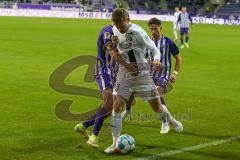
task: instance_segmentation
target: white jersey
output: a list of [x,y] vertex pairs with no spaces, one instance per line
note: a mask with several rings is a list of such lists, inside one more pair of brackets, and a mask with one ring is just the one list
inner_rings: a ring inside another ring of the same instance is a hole
[[189,28],[189,26],[192,22],[192,19],[189,13],[187,12],[183,13],[182,12],[179,16],[178,22],[180,23],[180,28]]
[[178,21],[179,15],[181,12],[182,11],[179,11],[174,13],[173,25],[176,25]]
[[160,52],[157,48],[155,44],[150,38],[144,30],[139,26],[135,24],[131,24],[131,25],[128,30],[125,34],[120,33],[116,27],[114,25],[113,29],[113,33],[118,37],[118,40],[119,42],[117,46],[119,53],[128,63],[135,63],[140,64],[147,63],[147,61],[145,57],[146,49],[149,49],[154,55],[154,59],[156,60],[160,60],[161,57]]

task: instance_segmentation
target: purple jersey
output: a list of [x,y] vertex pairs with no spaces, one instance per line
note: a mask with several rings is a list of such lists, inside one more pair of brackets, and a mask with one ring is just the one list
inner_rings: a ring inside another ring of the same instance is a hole
[[109,43],[111,43],[111,37],[113,34],[112,27],[114,26],[108,25],[101,30],[98,37],[97,48],[98,46],[98,52],[97,59],[95,67],[95,77],[101,91],[107,88],[112,88],[114,83],[115,83],[116,75],[118,68],[118,66],[116,62],[112,60],[110,55],[107,53],[106,49],[106,45]]
[[[161,71],[156,70],[152,70],[152,74],[155,79],[163,78],[167,80],[169,79],[171,72],[171,66],[172,66],[171,62],[171,58],[172,54],[174,56],[178,54],[179,54],[179,50],[175,43],[169,38],[162,35],[162,37],[157,41],[155,43],[157,47],[160,51],[161,55],[161,59],[162,69]],[[153,60],[153,56],[152,53],[148,52],[146,56]]]

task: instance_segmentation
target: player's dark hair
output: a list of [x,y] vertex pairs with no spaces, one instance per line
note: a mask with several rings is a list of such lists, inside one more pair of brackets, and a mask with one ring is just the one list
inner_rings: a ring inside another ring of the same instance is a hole
[[129,15],[126,9],[122,8],[118,8],[114,10],[112,14],[112,21],[115,22],[121,22],[129,18]]
[[152,24],[155,24],[161,26],[161,20],[160,20],[156,18],[151,18],[148,22],[148,26]]

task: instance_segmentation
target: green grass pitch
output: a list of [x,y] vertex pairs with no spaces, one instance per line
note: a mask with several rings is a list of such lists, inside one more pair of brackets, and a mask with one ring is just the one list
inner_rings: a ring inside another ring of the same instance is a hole
[[[107,160],[134,159],[149,156],[200,144],[203,144],[240,135],[240,97],[240,54],[239,50],[240,34],[240,28],[236,26],[206,25],[194,25],[191,31],[190,40],[190,48],[181,50],[183,62],[174,91],[165,96],[169,110],[182,120],[184,127],[184,133],[176,133],[172,127],[170,134],[164,135],[159,134],[159,123],[156,119],[152,122],[142,121],[125,121],[123,127],[123,133],[127,133],[133,136],[137,142],[135,151],[127,155],[107,155],[103,153],[104,148],[112,143],[111,134],[110,119],[106,121],[100,136],[100,146],[98,150],[88,147],[85,142],[74,132],[73,127],[78,122],[70,121],[64,121],[57,118],[54,111],[56,105],[60,100],[69,99],[74,101],[70,111],[77,113],[85,111],[98,105],[101,100],[93,98],[59,93],[49,87],[49,77],[54,70],[65,62],[80,55],[96,55],[96,42],[99,30],[110,21],[104,20],[62,19],[48,18],[34,18],[0,17],[0,121],[0,160],[82,160],[103,159]],[[213,160],[240,159],[240,141],[232,141],[232,142],[181,153],[159,158],[160,159],[183,160]],[[97,89],[96,82],[87,83],[82,80],[86,70],[86,65],[73,71],[67,78],[65,83],[77,86],[83,85]],[[133,112],[139,115],[154,114],[147,104],[138,99]],[[163,22],[163,29],[165,34],[172,38],[172,23]],[[137,21],[136,23],[147,29],[146,21]]]

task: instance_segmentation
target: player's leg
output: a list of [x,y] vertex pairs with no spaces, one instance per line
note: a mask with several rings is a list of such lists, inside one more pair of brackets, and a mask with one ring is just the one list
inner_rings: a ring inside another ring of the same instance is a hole
[[[93,147],[97,147],[97,137],[102,126],[105,117],[106,119],[107,115],[107,111],[109,113],[111,113],[113,99],[112,101],[112,87],[110,77],[110,75],[97,75],[96,77],[96,81],[98,85],[102,95],[103,103],[99,109],[92,117],[87,120],[80,123],[75,126],[75,130],[79,133],[85,138],[88,139],[87,143],[91,145],[91,143]],[[89,137],[87,133],[87,128],[91,126],[94,125],[94,130],[91,136]]]
[[147,100],[150,105],[155,112],[159,113],[161,118],[165,118],[163,117],[169,113],[164,112],[166,111],[163,107],[160,100],[160,96],[156,87],[153,81],[152,77],[148,76],[144,76],[135,81],[135,83],[139,85],[135,88],[139,87],[139,90],[136,90],[137,94],[141,96],[143,100]]
[[[165,94],[165,89],[168,83],[168,80],[163,77],[162,77],[155,79],[154,82],[157,88],[158,92],[161,97],[160,98],[162,105],[165,105],[166,108],[166,106],[165,102],[162,96],[163,95]],[[168,124],[168,121],[166,116],[160,117],[162,120],[160,133],[164,134],[169,132],[170,128]]]
[[[150,105],[155,112],[159,113],[160,117],[163,119],[168,118],[166,119],[170,119],[170,115],[171,116],[168,110],[164,104],[163,106],[160,99],[160,95],[158,91],[153,82],[152,80],[152,86],[154,87],[150,87],[151,84],[149,80],[148,85],[149,83],[149,88],[150,88],[152,89],[147,92],[146,91],[145,97],[149,98],[148,99],[148,101]],[[147,78],[146,79],[147,81]]]
[[126,107],[125,111],[123,111],[121,115],[123,120],[130,114],[131,114],[132,106],[134,99],[134,94],[132,94],[129,99],[126,103]]
[[176,24],[173,24],[173,31],[174,37],[174,41],[178,40],[177,26]]
[[153,98],[155,99],[148,100],[148,102],[154,111],[160,114],[160,117],[164,117],[164,116],[168,114],[166,113],[165,112],[165,111],[162,105],[159,97],[157,98]]
[[104,120],[111,114],[113,103],[112,93],[112,89],[105,89],[102,93],[103,103],[102,107],[96,112],[95,120],[94,122],[93,131],[87,142],[87,143],[93,147],[99,147],[98,142],[98,136],[103,124]]
[[155,112],[159,113],[160,117],[167,117],[172,124],[174,125],[175,129],[177,132],[181,132],[183,131],[183,127],[181,123],[173,118],[168,110],[165,105],[162,105],[159,98],[156,98],[148,101],[152,108]]
[[180,28],[180,35],[181,45],[181,49],[184,48],[184,28]]
[[188,49],[189,48],[189,44],[188,43],[189,39],[188,28],[186,28],[185,39],[185,45]]
[[183,127],[182,123],[174,118],[169,111],[166,105],[166,103],[163,97],[160,97],[160,98],[163,108],[165,108],[165,109],[168,114],[169,115],[164,115],[162,118],[161,116],[162,120],[162,124],[160,133],[164,134],[169,132],[170,128],[168,122],[169,121],[174,127],[174,128],[177,132],[181,132],[183,131]]
[[114,98],[112,116],[111,122],[112,126],[112,131],[113,141],[112,145],[105,149],[104,152],[107,153],[112,153],[116,151],[116,142],[118,138],[120,135],[122,127],[122,117],[121,115],[125,102],[127,102],[132,94],[130,90],[129,91],[130,87],[129,81],[126,78],[126,70],[120,67],[118,71],[116,83],[114,87]]
[[176,29],[174,29],[173,34],[174,32],[174,37],[175,37],[174,41],[177,41],[178,39],[178,34]]
[[88,140],[89,138],[89,137],[87,129],[88,127],[93,125],[95,121],[96,113],[93,115],[87,120],[77,124],[76,126],[75,124],[74,130],[80,134],[84,139]]
[[[88,133],[87,128],[93,125],[94,125],[95,120],[96,116],[96,113],[94,114],[88,119],[82,122],[77,124],[76,126],[75,124],[74,130],[80,134],[84,139],[88,140],[89,138],[89,137]],[[100,107],[102,108],[102,103]]]
[[117,139],[120,135],[122,127],[122,118],[121,114],[125,103],[125,100],[120,96],[116,96],[114,99],[114,103],[113,108],[114,106],[112,113],[112,127],[113,143],[115,146],[116,142]]
[[168,121],[172,124],[177,132],[179,132],[183,131],[183,127],[181,123],[182,122],[177,121],[174,117],[172,117],[170,112],[169,112],[167,107],[166,104],[165,100],[163,99],[162,95],[165,94],[166,89],[168,82],[168,78],[161,78],[155,83],[157,86],[158,91],[161,96],[160,98],[163,108],[164,106],[169,114],[169,117],[166,116],[166,114],[163,118],[162,116],[162,124],[160,133],[168,133],[170,129],[169,124],[168,126]]
[[[155,84],[157,88],[158,92],[160,96],[160,98],[162,105],[165,105],[166,107],[166,104],[162,96],[163,95],[165,94],[166,88],[168,84],[169,81],[167,77],[166,79],[163,75],[163,77],[157,78],[158,79],[154,81]],[[163,117],[162,120],[163,122],[167,122],[167,117]]]
[[183,126],[182,126],[181,122],[177,121],[174,117],[171,116],[171,114],[168,109],[166,105],[166,103],[163,97],[161,96],[164,95],[166,88],[166,87],[168,83],[168,79],[162,78],[159,79],[159,80],[154,83],[157,85],[157,90],[158,88],[159,95],[161,95],[160,99],[163,107],[166,109],[169,114],[169,117],[165,116],[160,118],[162,118],[162,124],[160,133],[168,133],[170,129],[169,124],[168,126],[168,121],[173,125],[176,131],[181,132],[183,130]]
[[[166,116],[164,116],[159,118],[163,119],[162,120],[161,128],[160,133],[165,134],[169,132],[170,128],[168,124],[168,121]],[[157,86],[158,91],[160,96],[161,96],[160,99],[163,106],[164,104],[167,109],[166,104],[162,96],[165,92],[165,91],[164,87],[160,86]]]
[[[164,117],[159,117],[162,118],[161,130],[160,131],[161,134],[165,134],[169,132],[170,128],[168,123],[168,119],[166,115],[162,116]],[[163,107],[165,107],[167,110],[167,107],[165,101],[161,95],[160,99]],[[170,115],[170,112],[169,113]]]
[[117,140],[121,133],[122,127],[122,118],[121,114],[123,109],[124,103],[125,105],[125,100],[120,96],[115,96],[114,98],[113,107],[111,123],[112,127],[112,135],[113,141],[112,145],[105,149],[104,152],[107,153],[113,153],[117,150],[116,148],[116,144]]
[[103,124],[105,118],[111,114],[113,103],[112,89],[113,87],[111,81],[110,75],[108,74],[103,74],[96,77],[96,80],[99,86],[100,91],[101,91],[103,103],[102,107],[96,112],[95,120],[93,125],[93,131],[87,142],[90,146],[95,147],[99,147],[98,142],[98,136],[101,128]]

